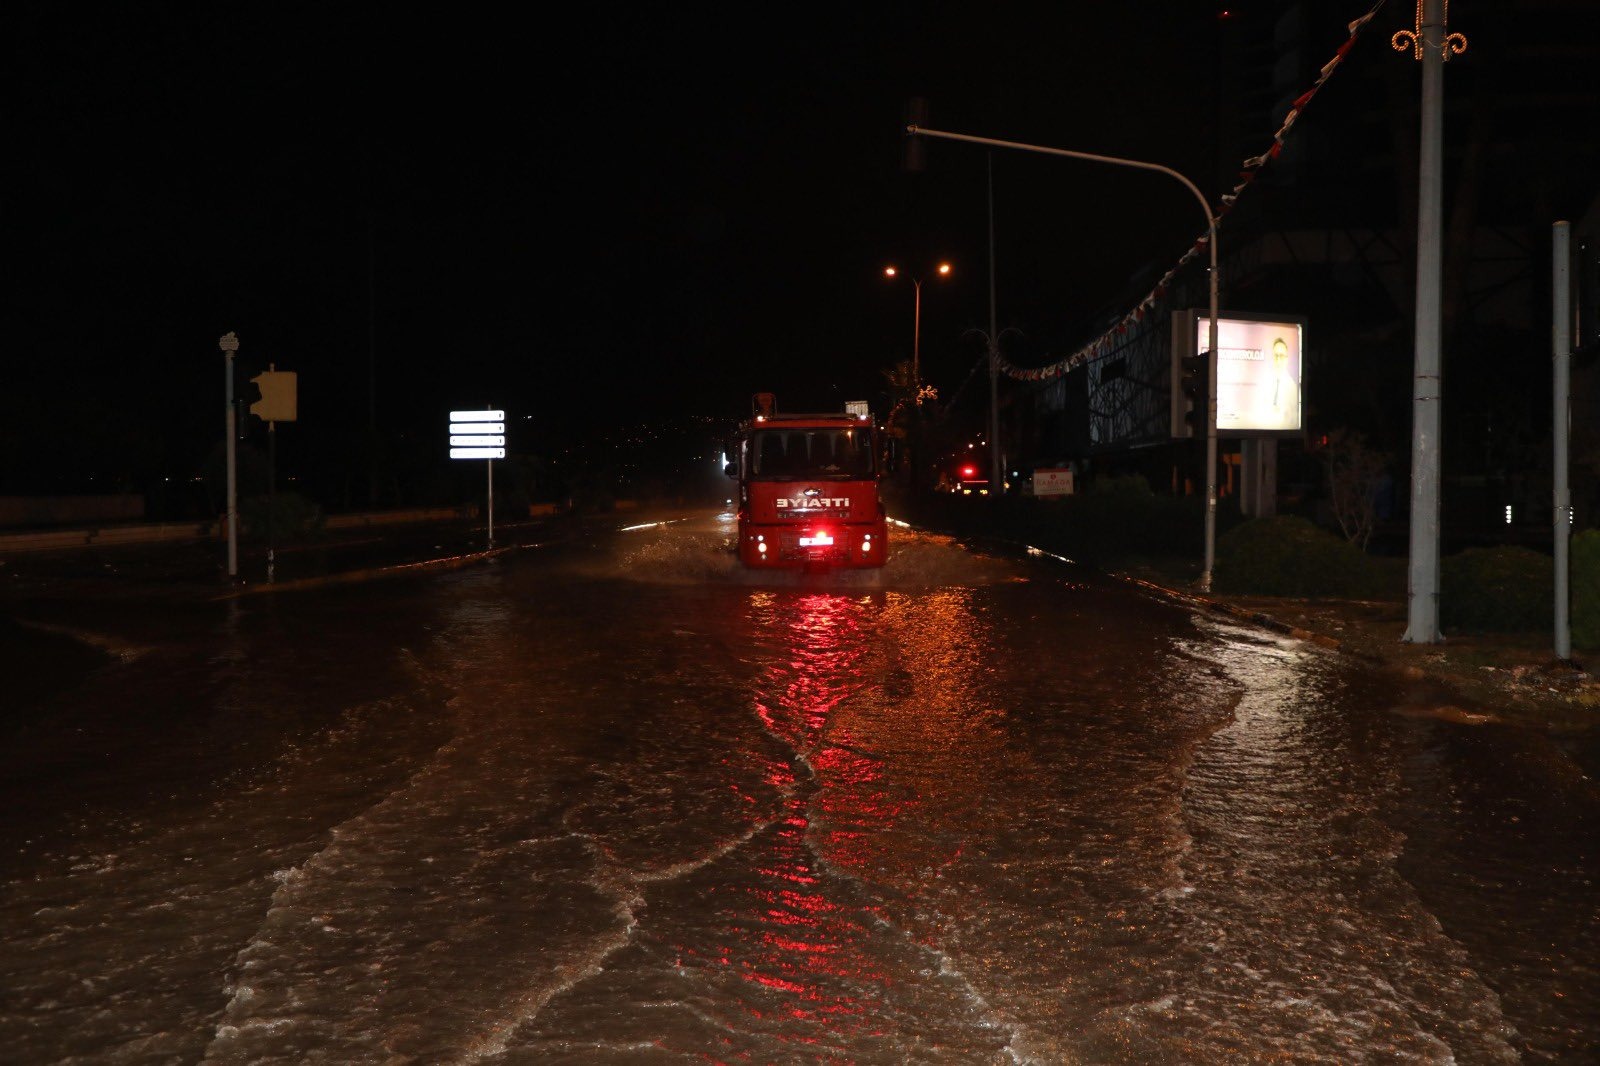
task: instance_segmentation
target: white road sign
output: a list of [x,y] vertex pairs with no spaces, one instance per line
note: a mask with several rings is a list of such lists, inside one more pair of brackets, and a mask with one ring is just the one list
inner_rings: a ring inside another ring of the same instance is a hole
[[502,409],[450,411],[449,442],[451,459],[482,460],[505,459],[505,413]]

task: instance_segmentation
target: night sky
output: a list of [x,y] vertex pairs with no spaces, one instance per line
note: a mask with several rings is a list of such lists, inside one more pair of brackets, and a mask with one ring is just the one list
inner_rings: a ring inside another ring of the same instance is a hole
[[[238,331],[241,377],[273,363],[301,374],[293,463],[329,462],[367,422],[370,330],[380,434],[443,442],[443,413],[454,406],[501,406],[523,425],[554,433],[680,414],[740,416],[754,391],[773,390],[790,410],[883,396],[882,370],[911,354],[913,290],[881,276],[890,261],[914,273],[947,257],[956,275],[924,284],[923,375],[949,395],[965,381],[983,346],[964,331],[988,326],[985,151],[930,143],[923,172],[906,170],[902,132],[909,98],[926,97],[930,127],[1152,160],[1184,170],[1215,197],[1219,154],[1213,95],[1215,6],[1150,2],[1106,4],[653,5],[543,14],[473,4],[418,9],[347,4],[33,5],[8,17],[11,147],[3,220],[11,309],[3,492],[75,487],[92,473],[125,482],[194,472],[221,434],[222,333]],[[1058,358],[1124,308],[1136,272],[1170,267],[1203,227],[1192,199],[1167,178],[1004,152],[994,158],[999,325],[1019,329],[1018,361]],[[1364,3],[1330,17],[1329,50]],[[54,442],[48,462],[32,456],[42,439]]]

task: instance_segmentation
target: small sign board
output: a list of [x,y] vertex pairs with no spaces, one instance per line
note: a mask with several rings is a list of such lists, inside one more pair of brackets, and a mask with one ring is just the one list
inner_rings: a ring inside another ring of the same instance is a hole
[[[1303,413],[1302,372],[1306,319],[1283,315],[1259,315],[1231,312],[1218,318],[1218,357],[1216,363],[1216,424],[1218,437],[1233,438],[1295,437],[1301,435]],[[1191,309],[1174,312],[1172,340],[1171,406],[1173,437],[1183,436],[1183,395],[1177,390],[1182,358],[1209,350],[1209,313]]]
[[250,380],[259,387],[260,399],[250,406],[251,413],[266,422],[292,422],[297,420],[297,373],[290,371],[277,371],[273,368],[256,376]]
[[1033,491],[1035,496],[1070,495],[1074,493],[1074,472],[1069,468],[1039,468],[1034,471],[1033,482]]

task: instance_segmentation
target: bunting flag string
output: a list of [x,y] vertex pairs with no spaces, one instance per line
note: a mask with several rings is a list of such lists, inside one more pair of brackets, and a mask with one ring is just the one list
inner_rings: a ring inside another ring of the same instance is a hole
[[[1068,356],[1047,366],[1035,368],[1020,368],[1000,355],[997,368],[1013,380],[1033,382],[1052,380],[1115,350],[1131,324],[1139,323],[1163,302],[1175,276],[1196,257],[1207,250],[1209,230],[1201,235],[1139,303],[1112,327]],[[1282,153],[1284,139],[1302,112],[1350,52],[1363,28],[1373,19],[1388,0],[1378,0],[1367,13],[1347,24],[1348,36],[1328,62],[1322,66],[1314,84],[1295,99],[1266,151],[1243,161],[1238,181],[1230,192],[1222,195],[1215,221],[1219,225],[1264,166]]]

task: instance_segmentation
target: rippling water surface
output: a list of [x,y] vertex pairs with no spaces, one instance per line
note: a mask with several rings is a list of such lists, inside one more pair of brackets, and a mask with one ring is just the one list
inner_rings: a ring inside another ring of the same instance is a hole
[[991,557],[937,537],[900,531],[886,571],[840,581],[752,579],[723,548],[725,524],[711,520],[628,530],[586,547],[527,552],[503,565],[382,585],[76,623],[130,650],[57,698],[5,763],[13,809],[0,910],[0,1047],[16,1062],[1392,1062],[1594,1061],[1599,1007],[1593,785],[1534,742],[1391,713],[1405,693],[1325,651],[1197,614],[1053,560]]

